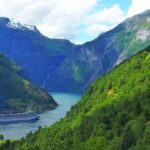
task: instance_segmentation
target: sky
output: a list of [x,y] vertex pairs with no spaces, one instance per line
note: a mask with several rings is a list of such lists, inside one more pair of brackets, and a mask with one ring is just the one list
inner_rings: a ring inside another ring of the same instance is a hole
[[121,22],[127,18],[144,11],[150,8],[150,0],[0,0],[0,17],[7,17],[23,24],[34,25],[39,29],[41,33],[51,38],[60,38],[67,39],[75,43],[80,44],[92,40],[102,33],[107,31],[113,28]]

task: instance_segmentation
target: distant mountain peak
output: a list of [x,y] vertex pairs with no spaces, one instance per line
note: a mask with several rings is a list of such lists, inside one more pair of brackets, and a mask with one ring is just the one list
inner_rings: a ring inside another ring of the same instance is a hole
[[7,26],[11,28],[18,29],[26,30],[30,30],[35,32],[39,32],[37,28],[35,27],[37,26],[32,25],[22,24],[13,20],[12,18],[8,23]]
[[146,15],[147,16],[148,15],[149,17],[150,13],[150,9],[147,10],[140,14],[138,15]]
[[6,27],[5,26],[10,28],[17,29],[26,30],[30,30],[35,32],[39,32],[37,28],[35,27],[37,26],[32,25],[22,24],[18,22],[17,23],[14,19],[10,19],[5,17],[0,17],[0,26]]
[[37,30],[36,26],[31,25],[21,24],[19,22],[15,22],[12,18],[10,21],[11,22],[8,22],[7,26],[11,28],[18,29],[16,28],[23,29],[28,29],[32,31],[37,31]]

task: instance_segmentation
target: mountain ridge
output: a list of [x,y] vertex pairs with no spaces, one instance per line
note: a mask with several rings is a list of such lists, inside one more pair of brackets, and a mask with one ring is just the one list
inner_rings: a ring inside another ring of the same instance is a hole
[[114,66],[118,64],[125,59],[135,54],[142,49],[148,46],[150,41],[150,25],[149,21],[150,15],[150,10],[145,12],[137,15],[128,19],[113,29],[109,31],[102,34],[92,41],[85,43],[81,45],[76,45],[72,43],[67,40],[54,39],[50,39],[44,36],[38,32],[33,32],[30,30],[25,31],[25,32],[18,29],[11,29],[6,26],[5,30],[0,27],[0,42],[2,43],[0,46],[0,51],[5,55],[23,68],[23,72],[24,76],[39,86],[47,90],[52,92],[56,92],[83,93],[90,84],[93,81],[99,76],[104,74],[111,70]]
[[[97,78],[97,76],[102,75],[109,71],[117,64],[118,64],[125,59],[135,54],[142,49],[148,46],[150,41],[150,24],[148,20],[150,16],[150,10],[147,11],[142,13],[128,19],[123,22],[113,29],[101,35],[97,38],[95,40],[91,41],[79,46],[72,55],[73,56],[69,58],[58,68],[61,72],[62,67],[63,69],[65,65],[71,64],[67,76],[71,77],[74,80],[71,82],[79,82],[79,84],[78,88],[79,88],[83,91],[86,89],[89,84]],[[77,74],[72,66],[76,66],[78,73],[79,74]],[[78,81],[73,76],[77,75]],[[148,31],[145,38],[145,36],[144,36],[146,31]],[[63,72],[67,72],[68,68],[67,69]],[[84,64],[83,66],[80,64]],[[143,40],[144,37],[144,42]],[[87,68],[86,70],[84,69]]]
[[70,42],[68,40],[64,40],[60,39],[61,40],[54,39],[50,39],[42,35],[39,31],[37,32],[31,30],[27,28],[24,28],[27,30],[22,30],[19,28],[12,28],[7,26],[8,22],[10,22],[11,21],[7,18],[2,18],[2,22],[0,19],[0,23],[3,22],[4,27],[0,26],[0,43],[1,41],[0,48],[1,52],[10,59],[12,60],[22,67],[24,72],[23,72],[25,77],[37,84],[37,85],[42,86],[48,75],[48,73],[51,73],[65,58],[70,52],[74,45]]

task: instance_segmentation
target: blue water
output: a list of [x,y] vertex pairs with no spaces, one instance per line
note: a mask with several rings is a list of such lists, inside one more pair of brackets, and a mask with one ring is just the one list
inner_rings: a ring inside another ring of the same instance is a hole
[[27,136],[25,135],[31,131],[33,132],[36,131],[39,127],[39,126],[43,127],[52,125],[55,122],[59,120],[63,117],[65,116],[66,112],[70,110],[71,106],[75,104],[79,101],[81,96],[79,95],[72,94],[60,93],[51,93],[51,94],[55,100],[56,100],[59,105],[59,107],[52,111],[49,111],[42,114],[40,114],[40,119],[34,122],[30,123],[17,123],[4,125],[0,125],[0,134],[3,134],[5,139],[19,139],[22,137]]

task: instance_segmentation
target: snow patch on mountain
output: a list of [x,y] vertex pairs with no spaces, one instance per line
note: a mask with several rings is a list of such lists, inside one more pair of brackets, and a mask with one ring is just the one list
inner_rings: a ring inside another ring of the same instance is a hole
[[27,30],[26,29],[33,31],[37,31],[36,27],[32,25],[20,24],[20,23],[13,21],[15,20],[11,20],[7,23],[7,27],[15,29]]
[[150,35],[150,30],[146,29],[140,29],[137,33],[136,35],[136,39],[138,40],[142,40],[140,41],[145,42],[148,38]]
[[148,19],[147,17],[147,22],[150,22],[150,16]]

